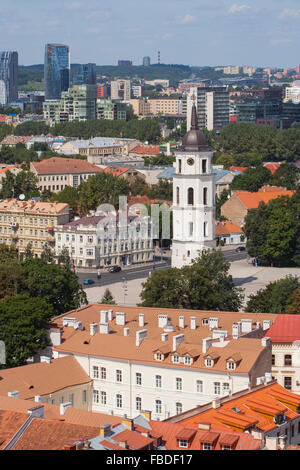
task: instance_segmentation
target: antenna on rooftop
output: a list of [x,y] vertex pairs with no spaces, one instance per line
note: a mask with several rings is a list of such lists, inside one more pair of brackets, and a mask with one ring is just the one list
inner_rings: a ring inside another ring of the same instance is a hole
[[158,51],[158,64],[160,64],[160,51]]

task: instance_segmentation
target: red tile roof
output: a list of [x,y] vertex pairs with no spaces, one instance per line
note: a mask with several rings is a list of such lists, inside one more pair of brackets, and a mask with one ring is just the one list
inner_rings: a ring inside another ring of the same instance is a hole
[[279,191],[269,191],[269,190],[265,192],[261,191],[257,192],[239,191],[233,191],[233,195],[240,199],[240,200],[247,209],[257,209],[262,201],[267,204],[270,201],[279,197],[284,196],[292,197],[295,192],[290,190],[288,191],[284,191],[279,189]]
[[87,160],[69,158],[57,157],[52,158],[43,160],[39,162],[32,162],[31,164],[34,169],[38,175],[49,174],[74,174],[89,173],[91,174],[100,173],[104,170],[100,168],[86,161]]
[[265,167],[273,174],[277,171],[280,166],[280,163],[265,163],[264,166]]
[[235,233],[243,233],[243,231],[240,227],[236,225],[226,221],[227,222],[217,222],[216,227],[216,235],[218,236],[225,235],[229,235]]
[[274,323],[267,332],[264,336],[270,337],[273,343],[291,343],[295,341],[300,340],[300,315],[279,314],[276,319]]
[[243,172],[249,168],[247,167],[242,167],[232,166],[228,169],[231,171],[236,171]]
[[161,154],[160,153],[160,146],[146,146],[138,145],[132,149],[130,153],[138,154],[143,155],[153,155],[153,156]]

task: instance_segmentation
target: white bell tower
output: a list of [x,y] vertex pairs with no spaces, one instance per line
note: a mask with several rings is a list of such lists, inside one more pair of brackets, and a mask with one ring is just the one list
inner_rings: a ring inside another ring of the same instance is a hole
[[192,108],[191,129],[184,137],[182,141],[182,148],[175,153],[176,159],[176,169],[173,179],[173,230],[172,253],[172,267],[182,268],[182,266],[191,264],[191,261],[196,258],[203,249],[215,248],[216,244],[215,239],[215,175],[212,171],[212,162],[213,150],[208,147],[204,134],[198,128],[196,107],[194,103]]

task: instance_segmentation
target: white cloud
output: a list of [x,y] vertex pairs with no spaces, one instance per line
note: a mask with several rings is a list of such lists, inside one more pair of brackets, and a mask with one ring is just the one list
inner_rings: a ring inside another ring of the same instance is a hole
[[300,9],[297,10],[293,9],[284,9],[279,16],[281,18],[287,18],[300,17]]
[[194,22],[196,19],[196,17],[192,15],[188,14],[186,14],[183,19],[182,22],[184,24],[188,24]]
[[239,5],[233,4],[228,11],[229,14],[233,14],[242,12],[250,9],[251,8],[247,5]]
[[81,9],[84,5],[84,3],[79,1],[70,1],[72,2],[68,2],[64,3],[64,7],[68,10],[77,10]]

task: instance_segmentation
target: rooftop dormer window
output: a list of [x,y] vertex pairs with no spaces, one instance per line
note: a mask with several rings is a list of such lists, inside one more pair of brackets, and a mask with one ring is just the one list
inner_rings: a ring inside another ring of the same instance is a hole
[[206,367],[212,367],[214,365],[214,361],[212,359],[208,358],[207,359],[206,357],[205,362]]
[[177,355],[173,355],[172,358],[173,363],[179,363],[180,361],[180,357],[176,354]]
[[232,370],[234,370],[236,367],[236,363],[233,361],[229,361],[231,360],[227,361],[227,369]]
[[192,358],[188,356],[185,356],[184,359],[184,364],[188,365],[192,364]]
[[186,440],[179,439],[178,442],[178,446],[182,448],[188,448],[188,441]]
[[164,355],[158,352],[156,353],[155,354],[155,360],[159,361],[163,361],[164,357]]

